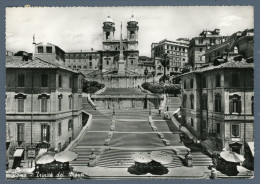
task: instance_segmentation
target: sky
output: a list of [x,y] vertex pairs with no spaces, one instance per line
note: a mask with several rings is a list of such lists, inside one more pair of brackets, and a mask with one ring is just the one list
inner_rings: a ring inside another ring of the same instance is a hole
[[224,36],[233,34],[235,32],[244,30],[254,28],[254,10],[252,6],[175,6],[163,7],[25,7],[18,7],[6,8],[6,50],[14,52],[22,50],[29,52],[33,52],[33,34],[35,34],[36,42],[51,43],[58,46],[66,52],[80,50],[89,50],[92,48],[95,50],[101,50],[103,37],[102,26],[108,15],[112,18],[115,23],[115,38],[120,40],[120,27],[121,21],[123,26],[123,38],[126,38],[126,26],[132,14],[137,19],[139,26],[138,40],[139,42],[139,55],[151,57],[151,43],[155,43],[165,39],[174,41],[178,38],[191,38],[197,36],[205,29],[209,30],[220,29],[220,34]]

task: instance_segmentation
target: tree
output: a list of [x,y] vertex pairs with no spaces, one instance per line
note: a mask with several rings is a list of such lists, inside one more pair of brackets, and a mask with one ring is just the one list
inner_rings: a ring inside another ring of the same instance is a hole
[[164,80],[164,84],[165,83],[166,71],[166,67],[169,67],[170,61],[170,59],[166,53],[164,54],[163,54],[160,61],[162,65],[164,68],[164,78],[163,76]]

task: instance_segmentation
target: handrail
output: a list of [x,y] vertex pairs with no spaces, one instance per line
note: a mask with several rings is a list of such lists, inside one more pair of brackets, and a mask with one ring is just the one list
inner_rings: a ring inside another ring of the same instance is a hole
[[65,151],[69,151],[73,149],[75,146],[80,140],[82,136],[85,132],[87,128],[88,128],[92,121],[92,115],[83,110],[83,112],[89,115],[89,116],[88,120],[86,124],[82,129],[76,138],[72,141],[70,143],[66,148]]
[[163,110],[164,109],[166,104],[166,98],[167,100],[166,95],[165,93],[163,96],[163,100],[159,107],[159,110]]
[[90,94],[87,94],[87,99],[89,103],[92,107],[92,108],[96,110],[96,105],[93,101],[90,96]]
[[105,87],[101,89],[94,93],[96,95],[101,93],[105,91],[106,89],[106,85]]

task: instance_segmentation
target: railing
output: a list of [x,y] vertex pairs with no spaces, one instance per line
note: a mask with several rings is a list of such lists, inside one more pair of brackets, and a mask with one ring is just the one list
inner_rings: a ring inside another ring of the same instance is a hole
[[96,110],[96,105],[93,101],[90,96],[90,94],[87,94],[87,99],[89,103],[92,107],[92,108]]
[[163,100],[159,107],[159,111],[160,109],[161,111],[165,108],[166,102],[166,98],[167,100],[166,95],[165,93],[163,96]]
[[94,93],[96,95],[101,93],[105,91],[106,89],[106,85],[105,87],[101,89]]
[[69,151],[73,149],[80,141],[82,136],[88,128],[92,122],[92,115],[84,111],[83,112],[85,113],[89,115],[89,116],[88,120],[86,124],[82,129],[76,138],[72,141],[71,142],[66,148],[65,151]]

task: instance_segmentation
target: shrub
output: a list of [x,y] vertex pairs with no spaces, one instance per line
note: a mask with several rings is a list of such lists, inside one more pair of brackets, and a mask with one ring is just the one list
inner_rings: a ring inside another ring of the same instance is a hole
[[105,85],[100,83],[96,81],[84,81],[83,84],[83,92],[88,93],[94,93],[101,89],[105,87]]

